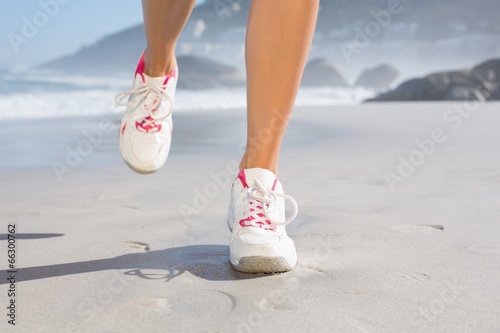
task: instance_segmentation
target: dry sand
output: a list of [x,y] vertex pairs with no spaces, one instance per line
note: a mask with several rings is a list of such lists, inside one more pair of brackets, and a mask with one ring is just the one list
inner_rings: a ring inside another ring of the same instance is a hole
[[[226,111],[211,115],[195,112],[175,115],[173,150],[164,169],[150,176],[136,175],[123,164],[118,153],[116,128],[110,132],[101,126],[104,140],[87,146],[83,130],[95,132],[102,121],[118,122],[117,116],[4,122],[0,124],[1,188],[0,306],[3,310],[0,331],[39,332],[500,332],[500,121],[499,104],[407,103],[296,109],[283,148],[279,175],[286,191],[299,202],[299,216],[288,228],[299,252],[299,266],[291,273],[275,275],[246,275],[232,270],[228,262],[228,230],[225,222],[229,193],[229,178],[235,177],[233,164],[238,161],[245,128],[244,110]],[[8,326],[7,236],[8,224],[16,224],[16,327]],[[66,163],[67,147],[93,150],[58,179],[51,166],[52,162]],[[387,171],[396,174],[401,157],[418,162],[412,174],[398,180],[392,191],[385,178]],[[428,156],[418,152],[414,141],[429,138],[441,128],[441,141]]]

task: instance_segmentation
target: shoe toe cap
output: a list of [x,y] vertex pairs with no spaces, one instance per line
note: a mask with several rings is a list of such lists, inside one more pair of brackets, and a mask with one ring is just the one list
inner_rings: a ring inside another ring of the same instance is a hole
[[295,249],[293,241],[286,235],[274,234],[268,234],[251,231],[245,232],[242,230],[232,237],[231,244],[231,250],[234,257],[257,256],[282,256],[287,257],[295,253]]
[[170,140],[163,137],[159,137],[158,135],[148,137],[141,135],[137,135],[132,138],[124,138],[121,151],[124,159],[132,168],[147,171],[155,171],[163,165],[168,155],[170,147]]

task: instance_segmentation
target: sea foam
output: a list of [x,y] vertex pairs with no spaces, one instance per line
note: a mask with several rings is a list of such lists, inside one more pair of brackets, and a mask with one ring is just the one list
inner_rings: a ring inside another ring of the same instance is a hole
[[[130,78],[117,78],[105,79],[101,78],[33,75],[16,76],[10,75],[2,75],[0,86],[0,120],[13,119],[27,119],[65,116],[79,116],[123,113],[123,108],[114,106],[114,96],[119,92],[130,89]],[[246,93],[245,88],[227,88],[200,90],[185,90],[179,89],[176,94],[175,111],[184,112],[204,110],[215,111],[222,109],[245,108],[246,104]],[[375,94],[371,91],[361,88],[331,88],[327,87],[311,88],[307,87],[300,90],[296,102],[296,106],[323,106],[343,104],[357,104]]]

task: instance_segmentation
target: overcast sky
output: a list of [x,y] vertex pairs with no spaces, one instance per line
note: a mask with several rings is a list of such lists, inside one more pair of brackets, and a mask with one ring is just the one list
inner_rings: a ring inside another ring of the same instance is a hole
[[[75,52],[83,46],[91,44],[105,35],[133,26],[142,22],[141,0],[10,0],[2,2],[0,25],[0,68],[7,69],[22,68],[28,66],[34,66],[62,55]],[[58,3],[59,9],[48,5],[44,11],[42,4]],[[32,24],[36,30],[29,29]],[[43,12],[49,11],[50,16]]]

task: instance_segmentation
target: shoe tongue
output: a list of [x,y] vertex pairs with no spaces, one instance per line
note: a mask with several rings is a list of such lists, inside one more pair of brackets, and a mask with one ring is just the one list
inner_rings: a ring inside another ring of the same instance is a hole
[[155,86],[160,86],[164,84],[166,80],[167,77],[166,76],[156,77],[151,77],[143,73],[142,75],[145,83]]
[[244,169],[243,171],[245,178],[246,183],[249,188],[255,185],[255,179],[257,179],[263,184],[266,189],[273,189],[274,185],[275,185],[276,177],[274,173],[266,169],[258,168],[252,168],[248,169]]

